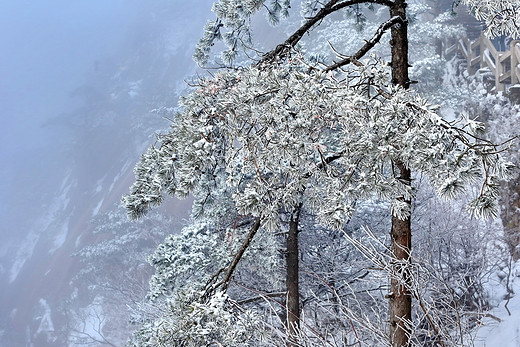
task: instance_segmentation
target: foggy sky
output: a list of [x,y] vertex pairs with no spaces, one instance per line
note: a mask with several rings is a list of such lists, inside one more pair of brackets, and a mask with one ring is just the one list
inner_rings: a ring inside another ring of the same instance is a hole
[[39,0],[19,1],[11,0],[0,2],[0,42],[2,54],[0,56],[0,87],[2,118],[2,155],[37,148],[50,140],[46,130],[41,127],[43,122],[66,108],[70,91],[79,84],[92,69],[95,60],[117,51],[139,13],[140,3],[133,1],[117,0],[105,1],[101,0],[79,1],[56,0],[48,1]]
[[[59,161],[57,139],[63,136],[56,127],[45,126],[46,121],[73,107],[70,93],[92,72],[95,61],[111,54],[120,49],[140,13],[142,2],[119,0],[84,0],[80,1],[56,0],[5,0],[0,2],[0,115],[1,119],[0,136],[0,176],[1,212],[8,212],[7,222],[17,214],[13,209],[27,207],[23,200],[34,198],[30,191],[37,189],[33,184],[44,184],[39,178],[47,173],[45,167],[60,164],[47,161]],[[25,181],[20,182],[20,176],[24,177]],[[7,231],[2,227],[2,235]]]
[[210,15],[210,1],[147,0],[1,0],[0,5],[0,215],[0,235],[4,238],[13,231],[13,225],[26,222],[20,215],[25,211],[30,212],[45,201],[45,185],[56,186],[54,170],[63,161],[63,138],[67,136],[66,130],[51,120],[77,107],[78,100],[70,95],[101,69],[117,66],[125,56],[130,54],[137,40],[143,39],[155,30],[161,19],[161,3],[178,3],[179,13],[184,12],[179,21],[179,25],[185,25],[191,18],[191,26],[200,30],[192,33],[194,38],[202,34],[202,25]]
[[[204,22],[211,17],[211,0],[0,0],[0,347],[24,345],[38,332],[39,298],[45,298],[56,315],[58,302],[55,295],[67,296],[69,277],[67,265],[86,225],[79,222],[82,216],[92,217],[92,209],[112,187],[123,165],[117,161],[120,153],[124,153],[123,163],[128,160],[129,153],[136,150],[136,141],[124,127],[139,124],[140,118],[147,116],[147,107],[153,108],[153,94],[174,95],[176,91],[162,93],[161,88],[183,83],[181,78],[194,71],[196,65],[190,58],[197,40],[202,35]],[[139,98],[128,94],[125,88],[134,81],[144,80]],[[76,183],[66,196],[61,196],[64,184]],[[9,282],[13,268],[21,273],[14,282]],[[112,200],[117,201],[123,192],[114,188]],[[46,218],[56,218],[56,225],[40,222]],[[65,233],[61,242],[59,225],[65,225]],[[55,244],[63,246],[61,251],[51,250]],[[119,183],[127,190],[130,182]],[[165,53],[160,57],[154,57],[154,52]],[[13,266],[19,258],[22,267]],[[125,121],[125,117],[134,117],[133,122]],[[48,233],[39,239],[34,234]],[[74,177],[65,180],[71,171]],[[9,321],[11,315],[17,319]]]

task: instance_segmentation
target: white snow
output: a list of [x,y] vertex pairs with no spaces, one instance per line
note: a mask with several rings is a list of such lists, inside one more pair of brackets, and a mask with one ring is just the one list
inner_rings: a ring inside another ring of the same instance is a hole
[[104,197],[103,199],[101,199],[93,210],[92,216],[94,217],[95,216],[98,214],[101,207],[104,201]]
[[53,248],[49,249],[49,254],[53,253],[63,245],[67,237],[69,230],[69,223],[70,217],[68,217],[63,223],[57,235],[54,236],[53,244]]
[[[483,320],[483,325],[478,332],[475,345],[477,347],[520,347],[520,264],[518,262],[512,272],[515,276],[512,285],[512,290],[517,294],[508,301],[504,300],[494,309],[490,313],[501,320],[501,322],[489,317]],[[491,295],[497,295],[502,298],[505,292],[499,289]],[[507,303],[507,308],[505,306]]]
[[48,332],[52,332],[54,331],[54,327],[51,314],[52,314],[51,310],[49,305],[45,299],[41,298],[39,301],[40,305],[43,310],[43,312],[42,316],[36,317],[37,319],[41,319],[39,327],[37,331],[37,334],[44,332],[46,333]]
[[489,49],[486,48],[484,51],[484,55],[486,58],[486,62],[490,64],[493,69],[496,69],[496,65],[492,57],[491,58],[491,54],[489,50]]
[[41,298],[39,301],[40,307],[42,312],[41,316],[34,317],[35,319],[41,321],[35,335],[36,336],[40,334],[45,334],[47,342],[55,342],[57,338],[55,334],[54,325],[52,318],[52,313],[51,309],[49,305],[45,299]]
[[22,243],[18,248],[13,264],[11,266],[9,273],[9,283],[14,282],[26,261],[32,256],[35,247],[40,237],[38,233],[33,230],[27,235]]
[[127,172],[129,167],[133,164],[132,161],[126,161],[125,163],[118,174],[114,177],[112,184],[110,186],[108,191],[111,192],[114,187],[116,183],[120,178],[123,174]]
[[78,248],[79,247],[82,235],[80,235],[76,238],[75,243],[75,248]]
[[142,80],[138,80],[138,81],[129,82],[129,87],[128,95],[132,98],[133,98],[139,95],[139,94],[141,87]]
[[466,57],[468,56],[468,52],[465,44],[463,40],[461,38],[459,41],[460,45],[462,48]]
[[[35,223],[32,229],[20,244],[16,246],[18,250],[9,271],[9,283],[15,281],[26,261],[32,257],[35,248],[41,236],[44,232],[49,230],[54,231],[55,229],[50,227],[55,223],[57,214],[66,209],[70,201],[69,190],[75,185],[74,181],[70,179],[72,173],[68,172],[62,182],[59,195],[54,198],[52,203],[47,210],[47,213]],[[57,249],[62,246],[66,239],[68,232],[68,218],[59,230],[58,234],[53,237],[53,247],[48,253],[52,253]]]
[[71,173],[69,172],[66,176],[62,183],[60,190],[60,194],[56,199],[54,204],[62,202],[61,203],[61,208],[64,209],[67,207],[70,201],[70,197],[68,197],[68,194],[70,190],[74,184],[74,182],[69,182],[70,180]]
[[441,109],[441,113],[444,119],[448,121],[452,121],[456,119],[457,117],[457,115],[454,109],[450,107],[446,107]]
[[97,193],[101,192],[103,188],[102,184],[106,176],[106,175],[104,176],[96,182],[96,186],[95,193]]

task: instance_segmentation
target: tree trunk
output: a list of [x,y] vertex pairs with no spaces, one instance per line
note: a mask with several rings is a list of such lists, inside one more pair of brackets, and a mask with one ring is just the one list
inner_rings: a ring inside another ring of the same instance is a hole
[[520,171],[517,167],[513,172],[513,179],[507,182],[502,185],[501,200],[501,214],[502,224],[504,228],[504,235],[514,261],[520,260],[520,214],[517,212],[520,211]]
[[[402,269],[410,264],[411,238],[411,225],[409,217],[403,220],[394,216],[392,217],[391,238],[391,248],[395,261],[391,281],[389,309],[390,315],[390,340],[393,347],[401,347],[409,345],[410,328],[406,324],[407,321],[411,321],[411,295],[406,287],[410,282],[406,269]],[[395,163],[400,170],[400,179],[409,183],[411,174],[410,170],[405,168],[401,163]],[[411,201],[402,199],[410,206]]]
[[[402,266],[408,266],[410,261],[411,243],[411,228],[410,217],[402,220],[392,215],[391,238],[391,248],[395,261],[391,283],[391,292],[389,305],[390,321],[390,342],[393,347],[403,347],[409,345],[410,328],[404,323],[411,320],[411,296],[408,290],[402,284],[408,284],[410,280],[406,274],[406,271],[402,272]],[[403,20],[403,23],[393,26],[391,30],[391,35],[392,59],[391,63],[392,71],[392,83],[407,89],[410,84],[408,73],[408,43],[406,13],[406,7],[407,5],[405,0],[395,0],[393,5],[390,9],[390,17],[400,16]],[[402,162],[397,161],[393,163],[399,170],[399,178],[403,183],[411,184],[411,172]],[[401,199],[407,203],[411,212],[411,200]],[[400,279],[401,274],[404,274]]]
[[391,48],[392,58],[391,62],[392,72],[392,84],[399,85],[407,89],[410,84],[408,73],[408,41],[407,30],[406,7],[407,5],[405,0],[395,0],[394,4],[390,9],[390,14],[391,18],[398,16],[402,18],[402,23],[395,25],[391,28]]
[[[287,313],[287,328],[289,340],[290,341],[291,337],[296,335],[299,329],[300,314],[299,295],[299,266],[298,231],[299,216],[301,207],[298,207],[292,215],[289,225],[289,230],[286,243],[286,266],[287,264],[286,278],[287,300],[286,299]],[[287,347],[297,346],[295,344],[288,342]]]

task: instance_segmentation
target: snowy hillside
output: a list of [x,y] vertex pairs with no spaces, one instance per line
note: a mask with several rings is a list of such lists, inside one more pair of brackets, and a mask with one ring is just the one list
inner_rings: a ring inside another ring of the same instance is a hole
[[[98,231],[99,219],[111,211],[116,211],[122,194],[126,192],[133,179],[133,166],[143,148],[153,141],[153,131],[169,126],[165,112],[150,112],[156,108],[176,106],[177,97],[185,87],[183,79],[197,70],[191,58],[194,44],[209,13],[209,1],[198,1],[193,3],[153,1],[121,8],[116,4],[102,16],[92,10],[101,4],[93,4],[79,12],[76,6],[64,6],[53,0],[41,11],[63,11],[52,24],[44,23],[46,30],[60,30],[62,40],[70,42],[71,53],[79,45],[90,45],[92,52],[82,58],[77,74],[65,76],[47,89],[64,107],[57,113],[34,114],[33,118],[44,141],[40,148],[18,148],[20,158],[32,158],[24,162],[9,156],[10,168],[3,167],[2,203],[2,244],[0,250],[0,347],[32,346],[77,346],[98,341],[98,345],[110,342],[121,346],[127,338],[126,323],[130,316],[123,304],[123,312],[108,312],[115,309],[92,285],[92,279],[81,275],[92,265],[108,277],[116,275],[102,263],[86,263],[78,252],[94,244],[121,237],[126,229],[108,235]],[[133,254],[137,266],[141,266],[142,284],[146,284],[150,271],[144,258],[164,236],[176,228],[187,215],[189,205],[173,201],[168,208],[168,215],[177,218],[175,224],[165,220],[161,229],[141,243],[142,252]],[[23,20],[24,11],[14,3],[0,6],[2,14]],[[99,44],[104,36],[106,41],[114,35],[118,36],[111,47]],[[47,68],[62,71],[62,67],[46,60]],[[23,100],[28,110],[36,100]],[[30,40],[23,31],[19,40]],[[46,19],[35,14],[36,22]],[[71,59],[56,55],[55,60]],[[102,326],[109,333],[99,334]],[[8,143],[14,152],[15,143]],[[136,229],[149,230],[142,225]],[[61,16],[72,16],[68,20]]]
[[510,274],[503,273],[500,277],[505,281],[510,281],[509,286],[513,294],[509,294],[503,285],[496,285],[490,288],[490,293],[494,298],[497,306],[490,310],[490,316],[482,320],[482,325],[478,330],[475,346],[480,347],[491,347],[495,346],[506,347],[515,347],[520,346],[520,294],[520,263],[518,263],[512,265]]

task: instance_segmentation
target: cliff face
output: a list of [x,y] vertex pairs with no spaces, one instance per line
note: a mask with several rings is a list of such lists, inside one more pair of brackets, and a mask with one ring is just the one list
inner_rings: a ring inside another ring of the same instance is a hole
[[[166,112],[150,112],[154,109],[176,106],[178,96],[186,86],[181,80],[197,70],[190,56],[206,19],[211,17],[211,1],[183,2],[153,0],[141,9],[138,17],[125,28],[117,47],[106,44],[105,50],[93,53],[81,82],[66,93],[65,110],[42,121],[37,125],[46,133],[46,146],[31,145],[17,156],[9,154],[9,164],[2,167],[13,177],[2,191],[0,214],[2,218],[0,256],[0,346],[13,347],[21,346],[56,347],[90,343],[101,346],[104,337],[116,345],[123,345],[128,333],[129,312],[116,312],[120,307],[109,301],[117,296],[101,294],[112,284],[107,280],[123,273],[127,277],[140,277],[136,283],[146,287],[151,268],[146,267],[145,257],[166,234],[174,231],[188,215],[190,203],[171,201],[163,209],[178,221],[164,221],[165,229],[147,237],[150,223],[129,224],[117,208],[121,197],[133,181],[133,167],[141,152],[155,141],[153,131],[168,127],[169,122],[161,117],[171,115]],[[77,254],[86,248],[124,238],[126,229],[113,227],[103,231],[104,216],[117,213],[119,220],[113,223],[133,230],[135,235],[142,231],[144,240],[133,242],[135,262],[129,266],[122,257],[109,257],[111,250],[88,259]],[[147,289],[130,288],[128,293],[120,293],[122,298],[143,292]],[[71,41],[85,44],[85,38],[69,37]],[[72,47],[56,54],[68,55]],[[76,18],[77,24],[91,19]],[[44,83],[35,78],[32,84]],[[58,25],[57,30],[69,30]],[[32,141],[27,135],[22,141]]]

